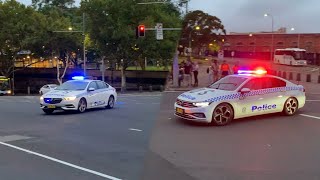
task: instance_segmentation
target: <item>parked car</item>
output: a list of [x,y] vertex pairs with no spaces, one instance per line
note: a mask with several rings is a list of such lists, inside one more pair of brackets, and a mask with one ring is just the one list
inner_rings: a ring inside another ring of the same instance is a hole
[[40,94],[42,95],[47,93],[48,92],[53,90],[59,86],[55,84],[46,84],[48,85],[44,85],[44,86],[40,88],[39,93]]

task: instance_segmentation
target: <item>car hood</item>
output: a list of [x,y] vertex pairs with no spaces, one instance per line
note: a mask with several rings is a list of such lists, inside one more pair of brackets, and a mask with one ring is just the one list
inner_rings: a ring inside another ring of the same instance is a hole
[[57,98],[61,97],[59,98],[65,97],[76,96],[83,93],[85,91],[76,91],[60,90],[52,90],[50,91],[44,95],[42,96],[45,98]]
[[192,102],[203,102],[210,101],[210,99],[227,95],[234,94],[234,92],[232,91],[228,91],[216,89],[208,88],[199,88],[201,89],[197,89],[186,92],[178,96],[178,99],[185,101]]

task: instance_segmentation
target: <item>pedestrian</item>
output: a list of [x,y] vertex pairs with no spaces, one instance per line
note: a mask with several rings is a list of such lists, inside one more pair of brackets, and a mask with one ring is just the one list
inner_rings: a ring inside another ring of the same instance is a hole
[[213,82],[214,82],[218,81],[219,77],[218,73],[219,75],[219,67],[218,62],[215,58],[213,61],[212,67],[213,75]]
[[221,78],[222,78],[230,74],[230,67],[228,63],[227,64],[226,60],[223,60],[223,62],[220,67],[221,73]]
[[198,85],[198,77],[199,67],[198,62],[194,62],[193,64],[193,68],[194,80],[194,87],[197,87]]
[[239,62],[236,62],[232,69],[233,70],[233,74],[238,74],[239,66]]
[[184,71],[183,64],[179,64],[179,71],[178,82],[178,86],[181,87],[181,83],[183,82],[184,76]]
[[184,74],[185,80],[187,84],[188,88],[191,84],[192,78],[191,72],[192,74],[192,66],[191,61],[188,60],[185,64],[184,67]]

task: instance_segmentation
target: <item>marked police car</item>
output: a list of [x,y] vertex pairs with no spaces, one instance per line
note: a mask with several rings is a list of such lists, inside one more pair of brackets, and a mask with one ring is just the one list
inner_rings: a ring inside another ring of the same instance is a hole
[[305,105],[305,90],[302,85],[298,85],[279,77],[271,75],[267,75],[265,70],[258,69],[253,71],[241,70],[240,69],[237,75],[230,75],[223,78],[206,88],[196,89],[179,95],[174,105],[176,116],[183,119],[201,122],[211,123],[220,126],[228,124],[234,119],[272,113],[282,112],[286,115],[294,115],[297,111]]
[[86,111],[86,109],[102,107],[109,108],[109,109],[113,108],[117,98],[117,94],[115,88],[106,83],[102,81],[96,80],[89,80],[81,78],[75,77],[74,76],[73,80],[68,81],[62,84],[62,85],[40,97],[40,107],[46,114],[50,114],[54,112],[54,110],[76,110],[82,113]]

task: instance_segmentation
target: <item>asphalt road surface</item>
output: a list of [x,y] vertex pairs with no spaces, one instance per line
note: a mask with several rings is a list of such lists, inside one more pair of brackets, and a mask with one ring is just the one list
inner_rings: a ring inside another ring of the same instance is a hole
[[319,169],[320,165],[320,113],[319,109],[320,103],[320,94],[308,94],[306,106],[302,109],[295,116],[289,117],[283,116],[279,114],[267,115],[241,119],[233,121],[230,125],[222,127],[216,127],[210,126],[178,120],[174,117],[173,103],[179,93],[166,93],[162,99],[161,108],[158,119],[153,130],[149,150],[146,157],[143,179],[148,180],[196,180],[212,180],[216,179],[221,180],[298,180],[306,179],[311,180],[320,180],[320,173]]
[[58,112],[52,115],[45,115],[39,107],[38,97],[0,97],[0,169],[1,179],[10,180],[41,180],[74,179],[81,180],[110,179],[114,180],[121,179],[126,179],[135,180],[141,179],[142,170],[144,162],[144,156],[147,150],[149,137],[160,107],[160,94],[152,93],[150,94],[126,95],[120,96],[117,104],[114,109],[108,110],[103,109],[91,110],[82,114],[63,112]]

